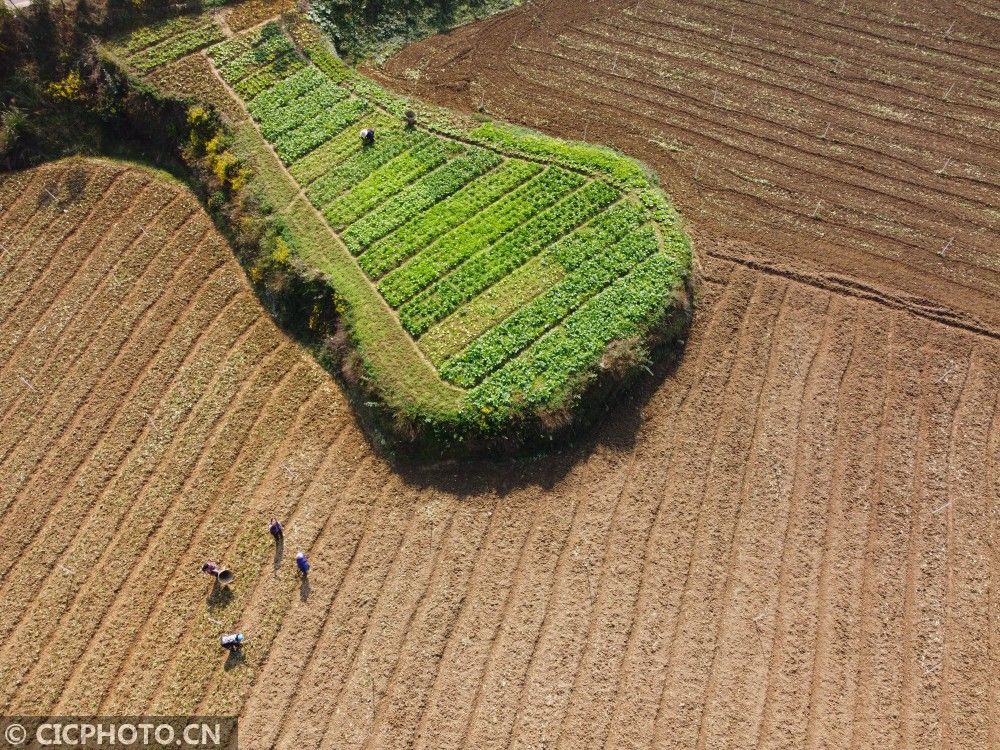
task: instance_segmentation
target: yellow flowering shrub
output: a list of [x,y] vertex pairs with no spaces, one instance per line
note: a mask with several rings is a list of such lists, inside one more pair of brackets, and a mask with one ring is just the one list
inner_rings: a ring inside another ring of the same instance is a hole
[[74,100],[79,96],[82,85],[82,79],[78,71],[72,70],[64,78],[59,81],[48,83],[48,90],[50,95],[57,99]]

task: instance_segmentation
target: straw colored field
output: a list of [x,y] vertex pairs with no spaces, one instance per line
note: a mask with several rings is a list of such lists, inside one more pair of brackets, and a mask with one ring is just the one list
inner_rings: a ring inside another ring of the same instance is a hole
[[[988,748],[998,747],[998,493],[1000,346],[995,339],[875,302],[708,256],[700,312],[681,366],[606,423],[596,439],[543,461],[398,474],[372,454],[343,397],[313,361],[273,328],[228,249],[187,191],[139,169],[92,161],[64,162],[0,178],[0,595],[0,713],[238,713],[246,748],[689,748],[693,747]],[[288,559],[276,560],[265,525],[272,513],[286,520],[287,556],[306,549],[314,565],[308,586],[294,579]],[[213,596],[198,567],[205,558],[224,561],[238,573],[231,598]],[[228,668],[216,636],[239,627],[250,637],[245,662]]]

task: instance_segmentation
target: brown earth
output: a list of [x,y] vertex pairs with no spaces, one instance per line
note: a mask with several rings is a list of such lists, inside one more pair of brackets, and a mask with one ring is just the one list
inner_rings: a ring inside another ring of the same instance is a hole
[[930,317],[993,332],[1000,331],[1000,276],[998,186],[1000,160],[1000,13],[995,5],[979,2],[909,2],[702,0],[678,3],[661,0],[553,0],[529,3],[515,11],[409,46],[375,75],[392,87],[464,110],[476,109],[558,135],[612,145],[651,164],[685,213],[702,255],[755,260],[779,271],[816,276],[822,285],[861,285],[860,294],[881,297]]
[[[1000,661],[1000,567],[997,563],[1000,345],[992,338],[861,297],[706,255],[698,320],[680,366],[616,411],[589,440],[566,452],[532,462],[397,472],[373,454],[338,388],[263,314],[230,251],[188,193],[141,170],[108,162],[60,163],[0,179],[0,601],[0,712],[238,713],[247,748],[800,748],[998,748]],[[212,589],[197,567],[208,557],[233,566],[238,576],[230,597]],[[215,639],[238,627],[251,637],[243,663],[225,660]],[[264,527],[273,513],[286,521],[285,557],[278,561]],[[289,562],[297,549],[308,550],[314,567],[308,585],[296,580]]]

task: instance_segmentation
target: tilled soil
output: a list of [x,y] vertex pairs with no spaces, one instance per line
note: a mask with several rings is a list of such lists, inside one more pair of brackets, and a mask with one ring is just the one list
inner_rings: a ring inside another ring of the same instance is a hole
[[1000,12],[988,3],[910,2],[703,0],[679,3],[662,0],[547,0],[411,45],[374,74],[392,87],[463,110],[475,110],[562,136],[612,145],[651,164],[684,212],[701,253],[757,261],[785,273],[808,273],[826,285],[846,283],[932,318],[995,333],[1000,330],[997,192],[1000,161]]
[[[533,461],[396,470],[372,452],[339,389],[263,313],[225,244],[191,195],[140,170],[106,162],[61,163],[0,179],[0,598],[0,712],[125,714],[236,713],[247,748],[777,748],[982,748],[998,746],[998,493],[1000,344],[991,336],[928,318],[904,307],[709,253],[702,256],[701,308],[681,363],[620,405],[596,431],[565,452]],[[214,590],[198,569],[205,558],[231,565],[238,575],[231,592]],[[227,660],[216,637],[238,627],[250,637],[244,661]],[[285,520],[285,550],[276,552],[265,529],[272,514]],[[296,579],[290,559],[302,548],[314,566],[308,582]],[[68,197],[83,173],[87,183],[79,200]]]

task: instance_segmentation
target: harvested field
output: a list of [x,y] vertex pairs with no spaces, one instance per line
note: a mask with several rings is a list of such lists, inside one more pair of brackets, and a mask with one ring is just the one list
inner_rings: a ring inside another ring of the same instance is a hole
[[[0,598],[0,710],[8,712],[239,712],[245,748],[666,747],[998,748],[998,492],[1000,346],[994,338],[865,299],[709,255],[704,258],[702,305],[681,366],[615,413],[590,441],[537,463],[397,473],[372,454],[342,395],[312,360],[276,330],[257,304],[233,257],[190,195],[146,172],[111,162],[62,162],[0,179]],[[286,519],[286,551],[309,550],[314,572],[305,586],[275,556],[264,526],[272,513]],[[213,596],[197,566],[206,558],[225,561],[238,575],[232,598]],[[251,637],[244,664],[226,665],[215,638],[237,626]]]
[[[611,144],[655,167],[686,218],[700,252],[754,259],[782,270],[824,277],[828,283],[848,279],[927,316],[993,331],[1000,330],[997,191],[1000,160],[1000,24],[994,4],[947,2],[878,3],[718,0],[672,3],[662,0],[549,0],[406,47],[379,75],[396,89],[461,109],[484,108],[492,115],[561,136]],[[738,239],[753,247],[734,249],[725,244]]]

